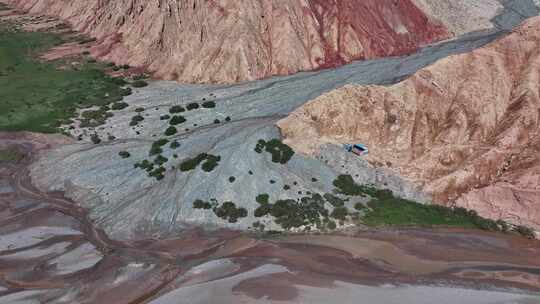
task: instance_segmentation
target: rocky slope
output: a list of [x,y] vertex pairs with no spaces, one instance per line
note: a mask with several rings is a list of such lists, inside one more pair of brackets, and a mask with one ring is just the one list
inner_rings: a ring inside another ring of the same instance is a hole
[[223,0],[219,1],[185,0],[148,1],[132,0],[115,1],[109,0],[72,1],[46,0],[7,0],[14,6],[31,12],[58,16],[70,23],[77,29],[99,39],[91,51],[94,56],[121,64],[145,66],[158,77],[185,82],[210,83],[230,83],[335,66],[355,60],[411,53],[421,45],[451,37],[443,24],[423,12],[410,0],[372,0],[364,1],[342,0],[335,1],[317,0],[259,0]]
[[451,56],[419,71],[407,80],[392,86],[365,86],[349,85],[324,95],[306,104],[278,124],[289,142],[297,151],[316,154],[322,143],[363,142],[372,150],[368,159],[373,162],[390,168],[421,185],[438,203],[458,205],[477,210],[481,215],[527,225],[540,230],[540,18],[532,18],[509,35],[485,47],[466,54]]

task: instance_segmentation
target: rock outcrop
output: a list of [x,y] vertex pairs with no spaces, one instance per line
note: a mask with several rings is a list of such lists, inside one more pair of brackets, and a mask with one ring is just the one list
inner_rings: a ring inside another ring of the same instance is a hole
[[368,160],[393,169],[409,179],[418,183],[440,204],[454,204],[477,210],[480,215],[497,219],[501,218],[517,224],[525,224],[540,230],[540,18],[536,17],[527,21],[509,35],[471,53],[451,56],[421,70],[403,82],[390,86],[362,86],[350,85],[326,94],[308,103],[279,123],[288,144],[305,153],[314,153],[322,143],[362,142],[368,145],[371,152]]
[[7,0],[16,7],[34,13],[57,16],[73,25],[75,29],[99,39],[91,51],[94,56],[121,64],[147,67],[156,77],[184,82],[209,83],[228,83],[258,79],[270,76],[337,66],[354,60],[405,54],[412,52],[422,45],[451,37],[444,25],[418,8],[412,0],[366,0],[362,1],[344,0],[258,0],[182,0],[178,1],[102,0],[73,1],[47,0]]

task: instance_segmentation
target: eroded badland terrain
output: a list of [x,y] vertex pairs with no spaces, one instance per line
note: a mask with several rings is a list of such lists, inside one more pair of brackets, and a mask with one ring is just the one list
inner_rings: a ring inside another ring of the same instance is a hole
[[[4,0],[0,7],[0,303],[358,303],[359,299],[368,303],[540,303],[540,244],[535,238],[540,228],[540,73],[540,3],[532,0],[380,0],[140,1],[132,0],[112,1]],[[370,152],[360,156],[343,149],[344,144],[364,144]]]

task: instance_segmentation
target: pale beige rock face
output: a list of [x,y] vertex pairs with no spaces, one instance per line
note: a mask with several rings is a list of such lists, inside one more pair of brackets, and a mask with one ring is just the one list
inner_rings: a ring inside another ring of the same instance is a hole
[[171,0],[156,1],[136,0],[8,0],[13,6],[35,13],[53,15],[69,22],[77,29],[99,39],[97,46],[90,51],[93,55],[116,63],[147,67],[156,77],[184,82],[209,83],[228,83],[258,79],[270,76],[341,65],[352,60],[404,54],[412,52],[422,45],[451,37],[446,28],[433,18],[427,16],[409,0],[367,0],[363,1],[349,0],[328,1],[322,0]]
[[358,142],[367,144],[370,149],[370,160],[393,168],[404,176],[421,184],[426,192],[432,194],[436,202],[444,204],[455,204],[477,210],[481,215],[527,225],[540,229],[540,31],[540,17],[529,20],[508,36],[471,53],[448,57],[418,72],[404,82],[391,86],[347,86],[324,95],[310,102],[279,123],[287,142],[297,150],[309,154],[324,143]]
[[493,27],[491,20],[504,8],[498,0],[440,0],[436,1],[430,0],[414,0],[414,3],[426,13],[444,23],[453,34],[460,35],[474,31],[488,29]]

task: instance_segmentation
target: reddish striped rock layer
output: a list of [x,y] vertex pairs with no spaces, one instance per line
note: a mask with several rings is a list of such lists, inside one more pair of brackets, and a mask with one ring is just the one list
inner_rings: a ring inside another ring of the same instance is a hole
[[450,37],[445,26],[427,16],[409,0],[336,0],[332,1],[322,0],[174,0],[149,1],[135,0],[76,0],[67,2],[58,0],[7,0],[15,7],[35,13],[57,16],[70,23],[79,30],[99,39],[91,51],[95,56],[118,63],[146,67],[158,77],[186,82],[209,83],[227,83],[258,79],[274,75],[291,74],[299,71],[333,67],[355,60],[404,54],[412,52],[422,45]]

